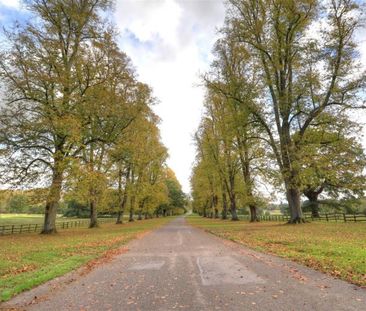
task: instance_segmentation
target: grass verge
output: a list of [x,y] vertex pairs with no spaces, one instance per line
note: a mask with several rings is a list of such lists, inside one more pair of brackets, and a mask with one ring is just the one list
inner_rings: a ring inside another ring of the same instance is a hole
[[0,301],[6,301],[15,295],[75,269],[92,260],[103,256],[107,252],[118,248],[125,244],[129,241],[150,230],[155,229],[171,220],[171,218],[160,218],[150,220],[138,221],[121,225],[116,225],[111,223],[103,224],[97,229],[78,228],[60,231],[58,234],[47,236],[36,234],[0,236]]
[[366,223],[309,223],[301,225],[291,225],[275,222],[250,223],[242,221],[237,222],[209,219],[196,216],[191,216],[186,218],[190,224],[201,228],[220,237],[234,241],[259,251],[276,255],[296,261],[310,267],[360,286],[366,286]]

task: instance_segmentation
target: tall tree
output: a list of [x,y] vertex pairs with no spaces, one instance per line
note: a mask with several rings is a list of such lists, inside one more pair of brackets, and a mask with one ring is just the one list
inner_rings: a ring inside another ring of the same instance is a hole
[[[90,56],[86,59],[90,62],[88,73],[89,78],[86,83],[94,83],[96,86],[85,93],[85,99],[80,110],[84,126],[82,130],[82,141],[81,154],[82,164],[86,166],[88,174],[92,177],[93,176],[106,173],[110,166],[108,159],[108,152],[124,135],[127,129],[131,124],[145,108],[149,104],[144,97],[149,96],[146,86],[138,82],[132,69],[129,60],[125,54],[120,51],[114,41],[113,33],[106,32],[101,40],[93,47],[88,50]],[[94,187],[95,183],[91,182],[89,191],[90,220],[90,227],[97,227],[97,204],[98,196],[96,195]]]
[[[258,128],[253,121],[253,116],[251,111],[246,107],[254,101],[257,95],[256,91],[257,78],[255,74],[250,75],[251,71],[251,66],[249,56],[246,50],[239,44],[227,37],[218,40],[214,49],[216,57],[215,61],[211,64],[211,70],[204,78],[206,86],[210,91],[222,98],[228,115],[230,115],[230,123],[234,137],[234,144],[237,151],[245,188],[246,196],[246,202],[249,207],[251,217],[251,221],[258,221],[256,203],[254,192],[255,186],[253,172],[259,164],[256,160],[263,157],[263,148],[261,142],[263,138]],[[246,102],[246,105],[241,104]]]
[[[253,71],[260,75],[263,88],[262,95],[253,106],[243,103],[254,115],[266,134],[269,144],[273,151],[282,176],[291,213],[290,223],[298,223],[304,221],[300,202],[301,190],[299,159],[299,146],[308,132],[316,123],[316,118],[325,112],[336,114],[345,109],[358,107],[356,94],[364,88],[366,75],[359,73],[355,59],[354,33],[359,23],[360,10],[356,1],[344,0],[331,0],[322,5],[319,1],[311,0],[293,1],[273,0],[230,0],[227,22],[225,32],[247,50],[253,63]],[[321,23],[322,31],[313,34],[312,29],[317,29]],[[295,131],[300,135],[294,140]]]
[[80,80],[85,78],[83,73],[88,70],[83,65],[82,54],[86,47],[99,38],[104,27],[99,16],[99,12],[108,8],[110,1],[104,0],[69,1],[52,0],[48,1],[36,0],[26,2],[26,6],[34,16],[33,20],[21,27],[13,34],[8,33],[9,50],[2,50],[0,64],[1,76],[4,87],[5,107],[1,110],[0,125],[0,139],[2,151],[6,155],[1,160],[2,175],[13,182],[38,181],[40,177],[48,174],[50,178],[49,194],[46,202],[43,234],[56,232],[55,222],[65,171],[74,155],[81,136],[81,121],[79,117],[78,109],[84,98],[86,90],[94,86],[86,83],[80,88]]

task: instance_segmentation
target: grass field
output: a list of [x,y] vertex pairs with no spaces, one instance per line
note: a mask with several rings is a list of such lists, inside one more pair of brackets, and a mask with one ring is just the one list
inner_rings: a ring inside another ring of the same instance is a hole
[[160,218],[150,220],[138,221],[121,225],[116,225],[111,223],[102,225],[97,229],[91,229],[81,228],[64,230],[55,235],[46,236],[37,234],[15,235],[0,237],[0,301],[6,301],[16,294],[64,274],[94,259],[102,256],[106,256],[130,240],[135,238],[147,231],[158,227],[168,222],[172,218]]
[[246,221],[235,222],[209,219],[196,216],[187,217],[189,223],[221,237],[226,238],[263,252],[273,254],[293,260],[326,273],[358,285],[366,286],[366,223],[309,223],[301,225],[289,225],[281,223],[273,222],[249,223]]
[[[43,224],[44,216],[43,214],[0,214],[0,225],[5,225],[30,224]],[[61,217],[63,216],[62,215],[58,215],[57,220],[58,221],[79,220],[81,219]]]

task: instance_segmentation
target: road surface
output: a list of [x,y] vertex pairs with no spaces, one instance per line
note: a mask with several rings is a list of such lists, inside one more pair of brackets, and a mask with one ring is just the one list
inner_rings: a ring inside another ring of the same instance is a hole
[[110,262],[100,265],[85,275],[75,272],[62,277],[16,297],[1,308],[14,308],[18,310],[141,310],[317,310],[366,310],[366,290],[325,275],[321,273],[280,258],[259,253],[229,241],[223,240],[187,224],[185,218],[177,218],[172,222],[140,239],[127,244],[129,251],[116,257]]

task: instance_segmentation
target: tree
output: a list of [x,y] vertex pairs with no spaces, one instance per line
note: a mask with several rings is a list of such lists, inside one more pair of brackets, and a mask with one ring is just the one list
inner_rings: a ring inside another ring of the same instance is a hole
[[10,199],[8,204],[9,206],[9,211],[13,213],[25,213],[28,206],[29,205],[27,196],[21,193],[15,193]]
[[300,175],[303,193],[309,200],[308,204],[311,209],[313,217],[319,217],[319,205],[318,196],[324,193],[336,199],[341,193],[343,197],[358,196],[362,197],[365,189],[365,176],[363,172],[366,165],[366,158],[362,147],[350,133],[346,133],[345,129],[349,132],[356,132],[357,127],[352,125],[346,116],[337,116],[337,123],[333,121],[329,123],[330,115],[322,120],[318,120],[321,127],[314,129],[308,131],[301,145],[301,163],[302,169]]
[[[253,176],[253,171],[258,168],[259,163],[257,160],[264,157],[261,141],[263,138],[258,128],[253,121],[252,113],[248,110],[246,106],[253,102],[256,96],[256,76],[249,77],[246,71],[250,72],[250,64],[247,51],[229,37],[218,40],[215,46],[216,59],[211,66],[211,71],[205,75],[204,79],[207,89],[220,98],[226,108],[225,113],[231,118],[227,120],[231,127],[231,135],[233,135],[233,140],[232,144],[236,148],[243,178],[246,199],[245,202],[249,207],[251,217],[251,221],[258,221],[255,194],[255,184]],[[221,108],[218,112],[225,112]],[[247,104],[243,106],[244,101]]]
[[167,157],[167,149],[161,144],[159,131],[157,126],[159,119],[151,110],[150,105],[155,101],[151,95],[151,91],[146,85],[140,84],[136,98],[140,98],[141,103],[139,112],[134,120],[119,139],[110,151],[110,158],[112,178],[118,191],[118,214],[117,223],[122,223],[123,213],[129,204],[130,216],[130,221],[133,221],[133,215],[136,209],[136,203],[140,219],[143,212],[150,212],[160,203],[165,201],[165,186],[162,186],[163,180],[165,162]]
[[[217,193],[222,189],[224,192],[223,204],[226,204],[226,193],[230,204],[230,209],[232,220],[238,220],[237,211],[237,183],[239,168],[239,162],[238,151],[234,143],[235,137],[235,133],[233,129],[232,115],[230,114],[223,98],[215,93],[209,91],[206,102],[207,113],[201,123],[199,130],[196,135],[196,141],[199,151],[199,160],[202,160],[208,168],[207,173],[208,183],[211,195],[206,202],[206,206],[210,205],[215,211],[218,201],[218,197]],[[222,207],[225,212],[226,205]],[[216,169],[216,175],[214,172]]]
[[86,99],[82,104],[82,121],[85,125],[82,130],[81,161],[81,165],[85,165],[84,173],[90,177],[91,181],[89,184],[90,228],[97,227],[97,208],[99,197],[104,193],[96,191],[97,180],[103,180],[103,175],[107,172],[110,167],[110,161],[108,161],[109,150],[119,141],[120,137],[124,136],[126,130],[148,104],[145,97],[150,101],[148,88],[136,80],[134,72],[126,55],[119,50],[113,38],[113,33],[106,32],[102,38],[95,47],[88,49],[89,56],[85,59],[89,62],[88,78],[85,83],[91,84],[95,84],[95,87],[90,89],[85,93]]
[[79,150],[82,124],[78,110],[85,97],[86,91],[94,86],[80,81],[88,78],[83,74],[89,70],[84,65],[83,52],[97,40],[104,27],[98,13],[108,7],[111,2],[106,0],[66,1],[55,0],[47,1],[37,0],[26,2],[27,7],[33,14],[35,18],[12,34],[8,33],[8,41],[10,49],[2,52],[0,63],[2,82],[5,88],[5,107],[1,110],[0,125],[0,139],[3,157],[1,163],[2,175],[16,184],[26,182],[40,182],[41,177],[49,177],[50,185],[45,210],[45,216],[43,234],[56,232],[55,220],[65,173],[70,161]]
[[[267,141],[275,156],[284,183],[291,216],[290,223],[304,222],[300,201],[301,191],[299,156],[299,147],[308,131],[316,125],[316,119],[326,112],[335,115],[345,109],[359,107],[356,94],[363,89],[366,75],[350,74],[358,72],[355,57],[355,46],[353,39],[355,30],[359,24],[359,7],[355,1],[343,0],[332,0],[323,6],[318,1],[310,0],[299,1],[267,0],[230,0],[229,11],[225,33],[243,46],[249,54],[253,65],[251,72],[259,75],[263,91],[257,101],[249,104],[237,98],[253,114],[267,136]],[[314,35],[309,31],[320,23],[322,23],[322,31]],[[293,134],[298,133],[296,141]],[[227,92],[227,96],[235,96]]]
[[166,213],[167,212],[172,213],[176,209],[181,209],[185,211],[186,211],[185,206],[186,208],[187,201],[186,196],[182,190],[181,186],[174,173],[170,168],[167,168],[166,171],[165,183],[168,190],[168,202],[166,206],[167,207],[164,211],[164,217]]

